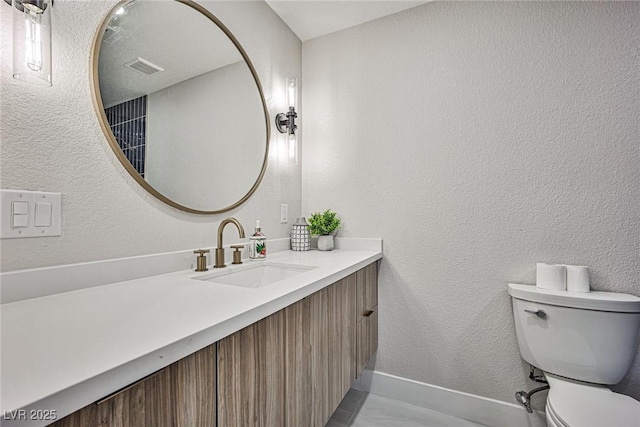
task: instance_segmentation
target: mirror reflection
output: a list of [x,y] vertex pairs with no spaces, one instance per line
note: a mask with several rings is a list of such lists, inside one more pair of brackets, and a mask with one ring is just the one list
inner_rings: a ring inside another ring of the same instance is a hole
[[135,0],[123,5],[118,5],[105,20],[95,48],[94,74],[100,117],[112,147],[129,172],[152,194],[177,208],[200,213],[220,212],[234,207],[246,200],[257,186],[264,172],[268,145],[268,118],[260,85],[254,70],[242,48],[224,26],[206,10],[191,1],[167,1]]

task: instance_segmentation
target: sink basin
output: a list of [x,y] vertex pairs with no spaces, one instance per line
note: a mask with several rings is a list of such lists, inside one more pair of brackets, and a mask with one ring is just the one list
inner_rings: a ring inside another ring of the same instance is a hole
[[266,286],[295,276],[315,268],[314,266],[310,266],[291,264],[284,264],[259,261],[246,266],[231,268],[226,268],[219,272],[199,277],[193,279],[211,282],[242,287],[249,288],[257,288]]

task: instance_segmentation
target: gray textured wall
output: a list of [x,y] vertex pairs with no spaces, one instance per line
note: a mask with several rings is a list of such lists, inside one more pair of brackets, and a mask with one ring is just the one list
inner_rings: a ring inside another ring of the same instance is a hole
[[[535,283],[535,262],[560,262],[592,266],[594,289],[640,294],[640,3],[596,2],[436,2],[303,43],[303,100],[305,108],[305,155],[303,163],[303,214],[331,207],[344,219],[340,236],[381,236],[385,242],[380,287],[380,345],[375,368],[387,373],[513,403],[513,392],[528,386],[525,367],[519,355],[506,283],[511,282]],[[617,390],[640,399],[640,356]]]

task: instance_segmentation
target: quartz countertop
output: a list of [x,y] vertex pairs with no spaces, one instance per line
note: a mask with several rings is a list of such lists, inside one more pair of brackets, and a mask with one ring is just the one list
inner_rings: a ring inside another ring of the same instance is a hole
[[[260,288],[253,289],[194,280],[198,276],[209,275],[216,270],[197,273],[192,270],[170,273],[20,301],[1,305],[2,334],[1,411],[5,412],[20,409],[55,409],[60,418],[231,334],[345,277],[382,257],[381,242],[379,250],[336,250],[329,252],[312,251],[302,252],[284,251],[269,255],[268,261],[316,267],[295,276]],[[46,421],[33,420],[14,424],[22,426],[47,425]],[[4,415],[3,425],[13,425]],[[245,261],[245,265],[262,261]],[[228,266],[229,271],[239,266]]]

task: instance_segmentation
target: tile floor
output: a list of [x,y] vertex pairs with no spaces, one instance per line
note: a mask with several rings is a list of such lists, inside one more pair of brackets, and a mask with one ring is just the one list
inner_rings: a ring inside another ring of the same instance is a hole
[[425,426],[434,427],[484,427],[483,425],[427,409],[368,393],[350,389],[338,408],[325,427],[421,427]]

